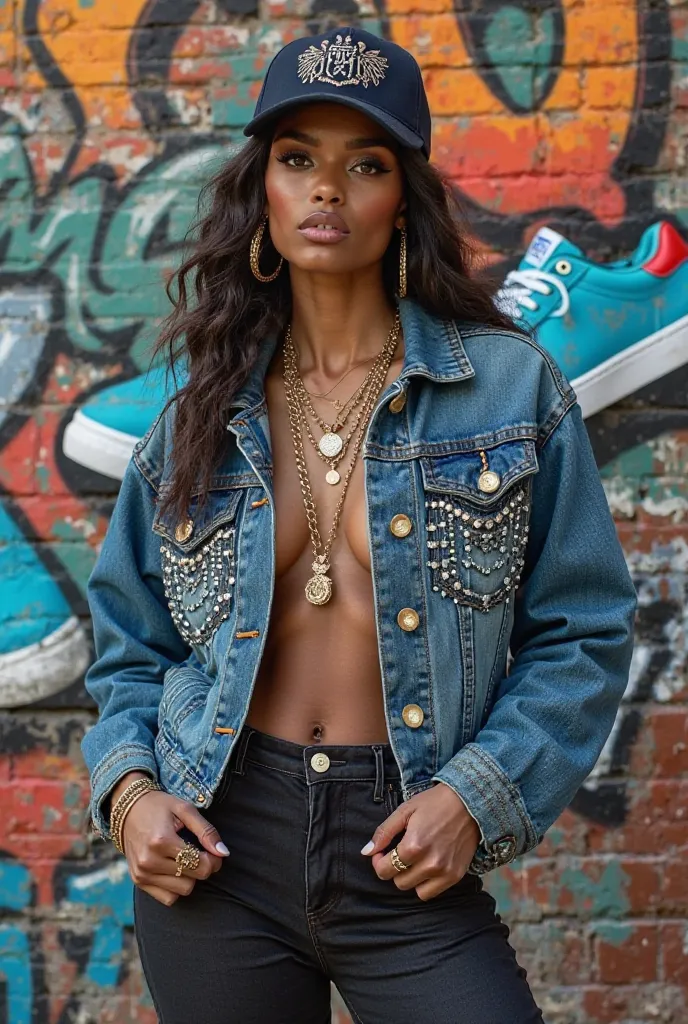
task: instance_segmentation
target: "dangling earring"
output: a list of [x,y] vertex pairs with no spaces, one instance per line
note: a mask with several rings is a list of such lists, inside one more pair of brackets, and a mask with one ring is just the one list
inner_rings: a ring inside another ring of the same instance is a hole
[[405,227],[400,228],[400,246],[399,269],[399,280],[398,297],[401,299],[405,298],[407,291],[407,235]]
[[264,283],[274,281],[281,271],[284,260],[281,256],[278,266],[272,274],[268,275],[263,275],[260,270],[259,265],[260,252],[263,234],[268,220],[267,216],[264,216],[255,233],[251,241],[250,248],[250,266],[253,274],[256,279]]

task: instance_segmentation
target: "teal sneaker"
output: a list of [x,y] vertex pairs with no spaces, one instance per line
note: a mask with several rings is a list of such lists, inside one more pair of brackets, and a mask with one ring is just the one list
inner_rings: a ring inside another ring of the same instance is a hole
[[0,503],[0,636],[0,708],[8,708],[29,704],[62,691],[78,679],[85,671],[91,659],[90,645],[82,627],[52,576],[3,503]]
[[658,222],[645,231],[635,252],[627,259],[600,265],[586,258],[580,249],[554,230],[544,227],[536,234],[517,270],[509,272],[496,300],[503,310],[535,331],[538,342],[550,352],[575,389],[584,416],[588,417],[688,362],[688,244],[669,222]]
[[63,445],[64,455],[78,464],[114,479],[122,479],[136,442],[146,433],[169,398],[168,384],[174,388],[173,378],[161,367],[131,379],[105,388],[94,395],[78,410],[65,430]]

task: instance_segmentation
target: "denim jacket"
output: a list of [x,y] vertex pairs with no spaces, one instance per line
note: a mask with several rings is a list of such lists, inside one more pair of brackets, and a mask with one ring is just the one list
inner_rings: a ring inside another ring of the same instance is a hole
[[[635,597],[574,392],[550,357],[534,341],[519,334],[437,320],[407,299],[399,304],[406,348],[401,374],[381,394],[368,426],[363,453],[372,581],[386,720],[405,800],[440,781],[455,789],[480,827],[481,843],[468,870],[481,874],[534,848],[589,774],[613,725],[629,670]],[[245,721],[265,641],[273,599],[275,536],[271,447],[263,380],[277,343],[271,339],[233,403],[224,455],[204,504],[194,495],[185,520],[161,514],[157,498],[170,483],[173,404],[135,447],[88,590],[97,654],[85,682],[101,713],[81,744],[91,777],[91,812],[95,828],[109,837],[102,802],[122,774],[137,768],[159,779],[165,789],[202,809],[209,807]]]

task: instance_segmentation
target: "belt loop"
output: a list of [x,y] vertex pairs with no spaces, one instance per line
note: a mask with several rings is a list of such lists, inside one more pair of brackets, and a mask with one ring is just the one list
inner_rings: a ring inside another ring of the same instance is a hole
[[249,726],[245,726],[237,742],[237,750],[234,768],[235,773],[244,776],[244,762],[250,738],[253,731]]
[[375,803],[383,802],[384,798],[384,763],[383,750],[380,745],[373,745],[372,749],[375,757],[376,773],[375,786],[373,799]]

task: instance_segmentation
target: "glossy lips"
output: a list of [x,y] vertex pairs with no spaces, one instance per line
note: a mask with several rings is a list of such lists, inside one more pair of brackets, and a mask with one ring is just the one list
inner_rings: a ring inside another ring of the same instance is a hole
[[299,225],[299,232],[310,241],[325,244],[330,244],[342,241],[350,232],[346,222],[339,214],[333,213],[318,212],[310,215]]

